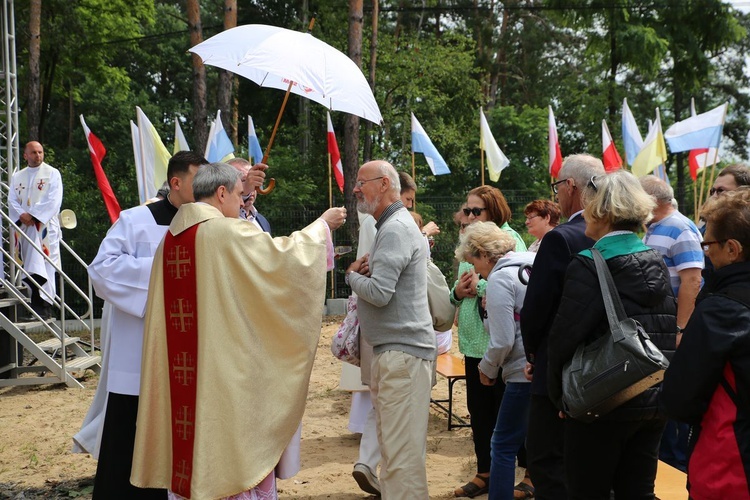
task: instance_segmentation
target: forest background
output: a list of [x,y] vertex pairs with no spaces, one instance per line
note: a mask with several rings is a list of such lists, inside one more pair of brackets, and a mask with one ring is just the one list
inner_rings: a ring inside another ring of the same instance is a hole
[[[550,198],[547,135],[547,105],[554,108],[563,155],[585,152],[601,156],[601,120],[605,118],[622,153],[621,106],[626,97],[644,136],[658,106],[665,127],[689,116],[692,97],[699,113],[728,101],[729,107],[723,141],[724,159],[747,159],[750,104],[748,66],[750,16],[719,0],[195,0],[19,0],[15,2],[21,143],[35,138],[44,144],[47,162],[61,170],[65,189],[63,207],[77,211],[79,227],[65,232],[65,240],[89,262],[110,224],[92,170],[79,113],[108,149],[103,165],[123,210],[138,203],[129,120],[135,120],[135,105],[143,108],[171,152],[178,119],[193,150],[204,150],[209,122],[219,108],[238,155],[247,156],[247,116],[252,115],[261,144],[266,145],[284,94],[203,64],[187,52],[188,48],[229,27],[246,24],[267,24],[304,31],[314,16],[313,35],[340,49],[360,65],[371,84],[385,121],[381,127],[342,113],[331,113],[344,163],[346,196],[334,188],[334,204],[354,209],[351,193],[359,164],[370,159],[387,159],[400,170],[412,171],[410,115],[413,111],[450,167],[451,175],[433,176],[422,155],[416,155],[417,209],[427,220],[436,220],[443,229],[433,255],[445,272],[450,265],[457,234],[451,218],[468,191],[480,184],[479,107],[483,107],[497,142],[511,162],[496,185],[504,192],[514,212],[513,227],[523,233],[523,206],[535,198]],[[278,189],[256,203],[280,235],[298,229],[329,206],[325,108],[292,95],[268,162]],[[667,169],[683,212],[692,217],[693,191],[685,154],[669,155]],[[356,242],[356,217],[349,217],[348,231],[338,231],[337,244]],[[347,296],[339,281],[334,294]]]

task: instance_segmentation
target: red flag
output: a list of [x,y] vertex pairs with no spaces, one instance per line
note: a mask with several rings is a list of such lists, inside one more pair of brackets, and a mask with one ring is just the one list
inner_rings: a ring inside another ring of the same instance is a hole
[[101,162],[106,154],[106,149],[102,143],[90,130],[85,122],[83,115],[80,115],[80,120],[85,133],[92,163],[98,186],[100,190],[111,221],[114,224],[119,217],[121,209],[119,204],[102,167]]
[[559,171],[562,165],[562,157],[557,134],[555,118],[551,106],[549,106],[549,123],[548,127],[549,149],[549,172],[551,176],[556,179],[558,177]]
[[331,120],[329,112],[327,115],[327,138],[328,152],[330,156],[334,174],[338,185],[341,192],[344,193],[344,184],[343,169],[340,154]]
[[621,158],[613,141],[605,120],[602,120],[602,133],[603,153],[602,160],[606,172],[612,172],[622,167],[623,163],[622,158]]
[[689,155],[689,163],[690,175],[693,181],[697,180],[698,171],[704,167],[705,158],[709,152],[709,148],[698,149],[690,150]]

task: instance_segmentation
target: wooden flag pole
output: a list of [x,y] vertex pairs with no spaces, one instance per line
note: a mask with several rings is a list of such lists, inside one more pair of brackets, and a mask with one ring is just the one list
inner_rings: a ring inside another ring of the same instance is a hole
[[[709,183],[712,187],[714,182],[715,170],[716,164],[718,160],[718,150],[720,145],[721,139],[720,137],[719,144],[717,144],[711,168],[711,173]],[[725,104],[724,111],[721,124],[722,130],[723,132],[723,126],[725,122],[728,105],[729,104]],[[705,186],[703,184],[701,187],[701,207],[705,201],[703,199],[703,191]],[[705,173],[705,167],[704,170]]]
[[329,202],[329,208],[333,208],[332,199],[332,158],[330,153],[327,154],[328,162],[328,180]]
[[484,164],[484,150],[480,148],[480,155],[481,175],[481,185],[483,186],[485,185]]
[[550,177],[550,182],[551,196],[551,200],[554,204],[555,200],[555,196],[554,187],[552,187],[552,185],[555,181],[554,177],[551,174]]

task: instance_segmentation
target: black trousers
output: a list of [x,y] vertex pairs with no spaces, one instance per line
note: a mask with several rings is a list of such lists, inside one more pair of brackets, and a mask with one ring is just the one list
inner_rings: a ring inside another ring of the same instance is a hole
[[666,423],[663,418],[649,420],[633,421],[599,421],[587,424],[571,419],[565,419],[565,467],[568,484],[569,500],[609,500],[612,491],[616,500],[652,500],[654,496],[654,485],[657,469],[659,442]]
[[129,483],[134,449],[138,403],[138,396],[109,393],[106,411],[92,499],[99,500],[157,499],[162,500],[167,498],[167,491],[163,489],[147,489],[137,488]]
[[480,358],[465,357],[466,384],[467,398],[467,406],[470,416],[470,420],[477,463],[477,473],[490,473],[491,458],[490,454],[491,446],[491,440],[505,388],[499,372],[497,383],[493,386],[486,386],[480,383],[478,365],[481,360]]
[[546,395],[540,395],[532,394],[530,408],[526,444],[528,471],[535,488],[535,499],[540,500],[563,500],[567,498],[567,493],[564,464],[564,420],[559,418],[557,409]]

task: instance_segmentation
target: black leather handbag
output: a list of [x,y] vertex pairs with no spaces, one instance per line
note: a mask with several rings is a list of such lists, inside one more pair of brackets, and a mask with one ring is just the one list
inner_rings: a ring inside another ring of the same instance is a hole
[[592,422],[662,381],[669,361],[652,342],[640,323],[626,316],[622,303],[607,265],[599,250],[592,248],[592,250],[610,329],[608,333],[588,344],[584,343],[579,346],[572,358],[563,368],[563,402],[565,413],[571,417],[584,422]]

